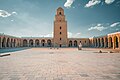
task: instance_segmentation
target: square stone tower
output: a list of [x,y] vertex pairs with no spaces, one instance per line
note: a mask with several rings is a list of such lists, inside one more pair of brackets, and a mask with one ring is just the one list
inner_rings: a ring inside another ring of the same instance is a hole
[[59,47],[67,47],[68,46],[67,43],[67,38],[68,40],[67,35],[67,21],[65,19],[64,11],[60,6],[57,10],[55,17],[54,24],[54,39],[53,37],[54,41],[54,46]]

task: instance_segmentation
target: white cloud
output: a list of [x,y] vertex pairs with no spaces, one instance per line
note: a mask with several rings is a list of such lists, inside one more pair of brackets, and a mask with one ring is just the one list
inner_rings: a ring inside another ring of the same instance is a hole
[[105,27],[101,24],[97,24],[96,26],[88,28],[89,32],[91,30],[96,30],[101,31],[108,28]]
[[96,5],[100,3],[102,1],[100,0],[91,0],[84,6],[88,8],[89,7],[95,6]]
[[82,33],[74,33],[68,32],[68,37],[71,38],[80,38],[81,34]]
[[116,0],[105,0],[105,2],[106,4],[110,4],[114,2]]
[[116,31],[119,31],[120,29],[116,28]]
[[64,7],[68,7],[67,8],[71,7],[71,6],[75,0],[67,0],[65,4],[64,3]]
[[81,35],[81,33],[76,33],[74,36],[74,37],[79,38]]
[[40,37],[53,37],[53,31],[52,33],[40,35]]
[[72,37],[73,34],[70,32],[68,32],[68,37]]
[[11,16],[11,14],[4,10],[0,10],[0,17],[7,17]]
[[120,24],[120,22],[118,22],[111,24],[110,27],[114,27]]
[[4,10],[0,10],[0,17],[8,17],[15,14],[16,16],[17,14],[17,12],[14,12],[10,13]]
[[[102,0],[91,0],[84,6],[88,8],[96,5],[102,2]],[[105,0],[106,5],[107,4],[110,4],[114,2],[116,0]]]
[[13,22],[15,20],[10,20]]
[[11,13],[17,15],[17,12],[13,12]]

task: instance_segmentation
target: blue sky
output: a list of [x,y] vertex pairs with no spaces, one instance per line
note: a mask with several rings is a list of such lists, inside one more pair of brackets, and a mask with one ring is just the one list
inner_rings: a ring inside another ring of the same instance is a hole
[[114,33],[112,32],[120,31],[120,1],[118,0],[0,0],[0,33],[4,33],[10,35],[21,37],[44,37],[51,37],[53,33],[53,29],[54,25],[53,26],[54,17],[56,13],[56,9],[59,7],[62,7],[65,11],[66,18],[68,25],[68,33],[69,37],[75,37],[84,38],[96,36],[105,35],[109,33]]

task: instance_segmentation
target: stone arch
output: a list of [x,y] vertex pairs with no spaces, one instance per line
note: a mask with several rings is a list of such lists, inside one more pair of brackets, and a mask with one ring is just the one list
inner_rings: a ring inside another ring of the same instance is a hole
[[6,48],[6,39],[5,36],[2,40],[2,48]]
[[72,47],[72,41],[70,39],[69,43],[69,47]]
[[44,47],[45,45],[45,40],[43,38],[41,41],[42,46]]
[[10,47],[10,40],[11,39],[7,38],[7,42],[6,47]]
[[113,44],[112,37],[109,37],[109,47],[112,48],[113,46]]
[[95,47],[96,46],[95,41],[95,39],[93,39],[93,43],[91,39],[90,43],[91,47]]
[[16,47],[16,39],[14,39],[13,44],[14,47]]
[[48,47],[51,47],[51,40],[49,38],[47,41]]
[[95,41],[95,45],[96,43],[95,47],[98,47],[98,42],[96,38]]
[[20,40],[16,39],[16,47],[20,46],[19,45],[19,41]]
[[11,44],[10,44],[12,48],[13,46],[13,39],[11,39]]
[[34,45],[33,40],[31,38],[29,41],[29,47],[33,47]]
[[102,46],[101,45],[100,42],[100,38],[98,38],[98,47]]
[[20,47],[20,39],[18,39],[18,43],[17,46]]
[[114,36],[114,38],[115,48],[118,48],[119,46],[119,41],[117,40],[119,40],[117,36]]
[[103,47],[107,48],[108,46],[108,39],[109,38],[105,37],[105,41],[103,42],[105,42],[105,46]]
[[101,46],[103,49],[104,45],[104,38],[101,38]]
[[74,43],[74,47],[77,47],[77,41],[75,39]]
[[20,47],[23,46],[23,41],[24,40],[20,39]]
[[37,38],[35,41],[35,47],[39,47],[39,40]]
[[23,42],[23,47],[27,47],[28,46],[27,43],[28,43],[26,39],[24,39]]

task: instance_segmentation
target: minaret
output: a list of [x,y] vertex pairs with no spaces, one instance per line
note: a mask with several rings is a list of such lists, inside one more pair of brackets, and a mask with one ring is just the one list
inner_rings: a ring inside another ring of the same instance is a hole
[[54,24],[54,46],[62,47],[66,47],[67,45],[67,21],[65,19],[64,11],[60,6],[57,10],[55,17]]

